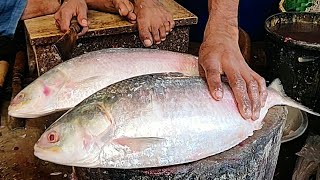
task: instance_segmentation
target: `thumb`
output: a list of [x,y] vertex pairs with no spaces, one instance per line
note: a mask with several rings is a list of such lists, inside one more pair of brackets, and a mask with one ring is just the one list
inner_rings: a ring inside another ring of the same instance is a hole
[[203,65],[202,66],[205,73],[205,75],[209,89],[210,92],[212,96],[215,100],[221,100],[223,97],[223,91],[221,79],[221,74],[219,70],[220,68],[219,63],[216,61],[209,61],[209,63],[206,63]]
[[87,13],[87,7],[85,6],[81,6],[78,10],[78,12],[77,19],[79,23],[82,27],[86,27],[88,26]]

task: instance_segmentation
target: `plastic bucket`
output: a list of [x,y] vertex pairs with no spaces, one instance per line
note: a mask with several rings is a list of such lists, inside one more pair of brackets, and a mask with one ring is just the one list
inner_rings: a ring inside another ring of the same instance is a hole
[[317,101],[319,101],[319,97],[320,61],[320,45],[319,40],[316,34],[320,32],[317,28],[320,28],[320,14],[315,13],[297,12],[288,12],[286,13],[280,13],[269,17],[265,22],[266,36],[266,53],[269,67],[268,68],[270,79],[280,78],[285,91],[288,96],[315,110]]

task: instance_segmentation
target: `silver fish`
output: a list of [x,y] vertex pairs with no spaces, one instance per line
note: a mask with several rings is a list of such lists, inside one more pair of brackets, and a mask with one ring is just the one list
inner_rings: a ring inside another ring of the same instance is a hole
[[254,131],[262,127],[262,121],[270,107],[277,105],[289,105],[319,116],[320,114],[313,112],[307,108],[280,94],[281,89],[280,81],[276,79],[268,89],[268,97],[265,105],[260,112],[260,118],[255,121],[243,119],[239,112],[231,90],[227,84],[223,85],[225,95],[221,101],[215,101],[211,96],[205,81],[200,76],[186,76],[180,73],[161,73],[138,76],[121,81],[111,85],[95,93],[64,114],[44,132],[34,147],[34,153],[38,158],[60,164],[72,166],[103,168],[143,168],[173,165],[195,161],[227,150],[235,146],[253,134]]
[[124,79],[140,75],[152,73],[172,72],[181,72],[190,75],[198,75],[198,61],[197,57],[192,55],[168,51],[153,49],[146,49],[138,48],[134,49],[118,48],[111,48],[87,53],[78,57],[71,59],[56,66],[38,78],[16,95],[16,97],[12,100],[7,112],[10,116],[24,118],[35,118],[56,112],[70,109],[95,92],[111,84]]

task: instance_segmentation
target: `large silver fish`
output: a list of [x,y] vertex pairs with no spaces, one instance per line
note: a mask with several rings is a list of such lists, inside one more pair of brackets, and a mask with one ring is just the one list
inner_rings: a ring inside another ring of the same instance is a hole
[[205,81],[198,76],[185,76],[179,73],[163,73],[144,75],[124,80],[111,85],[95,93],[64,114],[44,132],[34,147],[34,154],[41,159],[64,165],[86,167],[115,168],[141,168],[165,166],[191,162],[225,151],[235,146],[253,134],[254,130],[262,128],[262,121],[270,107],[281,104],[295,107],[319,116],[320,114],[314,112],[288,98],[281,95],[273,87],[279,87],[279,80],[274,81],[272,86],[268,88],[268,98],[258,120],[254,121],[243,119],[239,112],[231,90],[229,86],[224,85],[225,93],[224,98],[220,101],[216,101],[211,97]]
[[113,49],[107,49],[91,52],[72,59],[58,65],[41,76],[21,91],[12,101],[8,109],[9,116],[24,118],[33,118],[43,116],[55,112],[70,109],[87,97],[97,91],[111,84],[124,79],[140,75],[152,73],[172,72],[181,72],[190,75],[198,75],[198,61],[196,56],[180,53],[154,49],[136,49],[117,48]]

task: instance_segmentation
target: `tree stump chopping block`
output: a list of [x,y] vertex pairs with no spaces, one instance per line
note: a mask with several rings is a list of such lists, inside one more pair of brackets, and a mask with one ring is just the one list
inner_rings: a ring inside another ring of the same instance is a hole
[[286,117],[286,108],[279,106],[270,109],[264,120],[264,124],[261,130],[255,131],[253,135],[238,145],[222,153],[194,162],[180,165],[143,169],[129,169],[131,170],[117,169],[89,168],[76,168],[77,177],[82,180],[93,180],[104,179],[117,180],[128,179],[133,180],[164,179],[173,179],[178,180],[195,179],[208,180],[206,179],[219,180],[228,180],[232,179],[243,180],[272,180],[274,174],[280,148],[283,124]]

